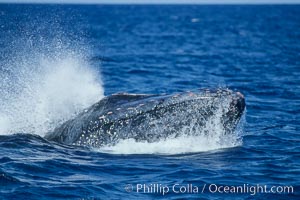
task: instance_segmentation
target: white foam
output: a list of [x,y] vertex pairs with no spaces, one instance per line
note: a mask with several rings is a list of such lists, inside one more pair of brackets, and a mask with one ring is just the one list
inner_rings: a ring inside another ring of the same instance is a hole
[[214,137],[192,136],[181,136],[181,137],[164,140],[152,143],[144,142],[137,142],[133,139],[121,140],[117,145],[113,146],[108,146],[96,150],[104,153],[121,154],[177,154],[181,154],[188,153],[209,151],[218,149],[227,148],[233,147],[241,145],[241,140],[236,140],[236,138],[224,138],[227,142],[222,143],[218,137],[218,136]]

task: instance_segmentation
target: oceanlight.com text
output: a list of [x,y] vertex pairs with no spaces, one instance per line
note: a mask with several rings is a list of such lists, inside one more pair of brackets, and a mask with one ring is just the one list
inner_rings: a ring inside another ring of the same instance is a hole
[[218,194],[246,194],[253,195],[266,193],[277,194],[291,194],[295,192],[293,186],[281,185],[272,186],[260,184],[250,185],[252,184],[232,185],[210,184],[197,185],[195,184],[177,184],[169,185],[156,183],[148,184],[142,183],[140,184],[127,184],[124,188],[126,192],[132,192],[144,194],[158,194],[165,195],[169,193],[178,194],[199,194],[203,193]]

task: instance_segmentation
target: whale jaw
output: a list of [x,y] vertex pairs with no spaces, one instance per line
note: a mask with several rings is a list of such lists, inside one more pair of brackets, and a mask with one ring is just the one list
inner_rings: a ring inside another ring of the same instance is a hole
[[47,134],[46,139],[55,141],[60,143],[85,146],[94,147],[99,147],[109,145],[113,145],[124,139],[132,139],[139,141],[156,142],[160,140],[177,137],[184,135],[197,135],[211,125],[220,127],[224,134],[233,134],[245,109],[245,101],[244,97],[241,93],[228,90],[198,90],[191,92],[178,93],[169,95],[155,95],[133,94],[120,93],[105,97],[97,103],[81,113],[73,119],[66,122],[51,133]]

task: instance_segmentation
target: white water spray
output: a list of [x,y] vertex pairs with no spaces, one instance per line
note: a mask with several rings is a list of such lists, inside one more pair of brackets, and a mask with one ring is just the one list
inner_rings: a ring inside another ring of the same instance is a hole
[[0,99],[0,134],[27,133],[37,134],[42,136],[48,131],[52,130],[63,122],[75,116],[76,114],[102,98],[104,93],[99,73],[91,68],[85,60],[82,53],[61,48],[53,48],[53,52],[43,52],[41,47],[27,52],[23,51],[22,55],[18,54],[14,58],[7,61],[1,66],[0,89],[1,94]]

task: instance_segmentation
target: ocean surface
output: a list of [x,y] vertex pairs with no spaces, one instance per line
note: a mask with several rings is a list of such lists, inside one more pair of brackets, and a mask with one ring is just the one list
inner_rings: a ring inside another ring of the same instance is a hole
[[[250,5],[187,5],[156,5],[33,5],[0,4],[0,199],[226,199],[300,199],[300,9],[300,5]],[[241,132],[224,146],[215,129],[211,130],[208,138],[197,138],[185,141],[164,141],[154,144],[125,141],[112,147],[94,149],[64,145],[45,140],[43,136],[57,126],[107,95],[118,92],[139,93],[169,93],[192,90],[198,88],[228,88],[242,92],[246,97],[247,111],[241,122]],[[240,193],[224,191],[224,187],[242,186],[247,189]],[[255,191],[258,185],[267,187],[267,192]],[[293,192],[284,191],[284,186],[293,186]],[[276,188],[276,192],[269,192],[272,185]],[[138,187],[145,187],[138,191]]]

